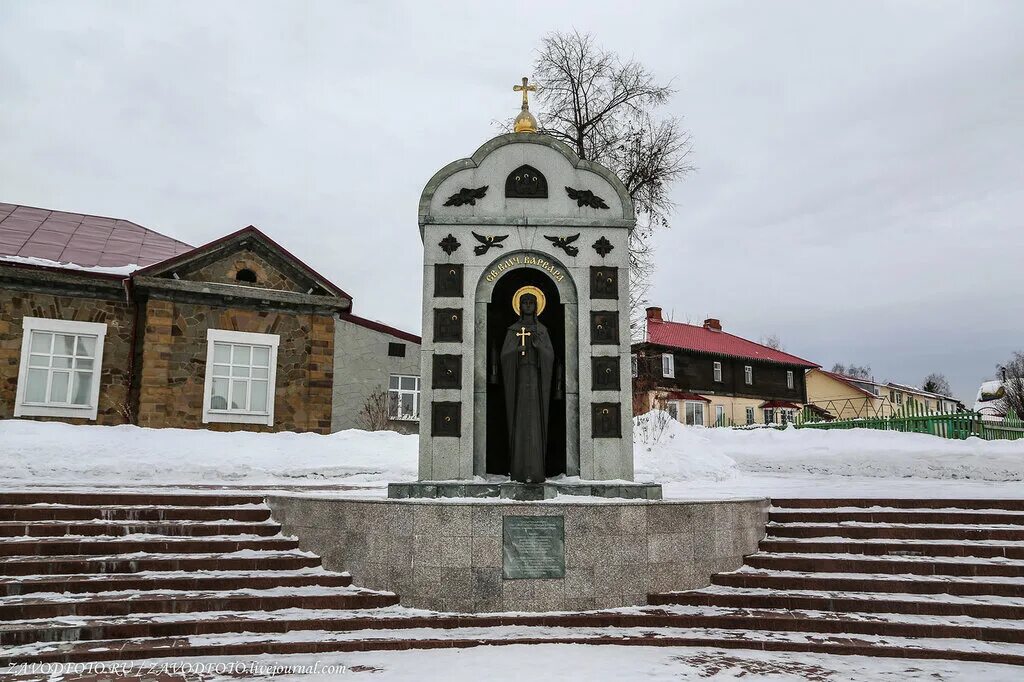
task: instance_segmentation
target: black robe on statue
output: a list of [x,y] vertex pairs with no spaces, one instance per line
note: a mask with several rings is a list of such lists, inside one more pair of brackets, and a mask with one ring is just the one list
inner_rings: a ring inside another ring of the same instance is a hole
[[[554,354],[552,343],[547,328],[537,320],[536,315],[523,312],[519,320],[508,328],[500,353],[501,372],[509,435],[510,475],[512,480],[531,483],[542,483],[546,477],[546,459]],[[530,335],[525,337],[525,348],[521,335],[524,331]]]

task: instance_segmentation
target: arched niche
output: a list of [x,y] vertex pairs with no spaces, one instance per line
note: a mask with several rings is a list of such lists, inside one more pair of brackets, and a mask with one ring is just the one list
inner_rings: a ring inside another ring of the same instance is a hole
[[[504,335],[505,328],[516,320],[511,308],[511,295],[520,286],[532,283],[547,294],[549,306],[539,319],[546,325],[559,352],[564,379],[564,401],[557,406],[561,413],[551,423],[551,437],[556,437],[562,442],[552,450],[549,439],[549,453],[561,459],[557,462],[548,461],[548,475],[579,475],[579,414],[578,299],[576,284],[564,265],[547,256],[537,259],[534,252],[518,251],[506,254],[492,262],[482,273],[475,292],[474,389],[474,474],[480,476],[490,473],[502,473],[494,469],[496,453],[498,462],[503,462],[506,455],[503,448],[493,451],[495,434],[488,433],[487,421],[502,418],[503,400],[501,406],[491,404],[495,397],[494,387],[489,383],[492,348]],[[535,265],[529,257],[543,262]],[[560,273],[561,277],[552,277],[552,272]]]
[[505,197],[509,198],[544,199],[548,198],[548,185],[545,177],[539,170],[527,164],[521,166],[510,173],[507,177],[505,184]]

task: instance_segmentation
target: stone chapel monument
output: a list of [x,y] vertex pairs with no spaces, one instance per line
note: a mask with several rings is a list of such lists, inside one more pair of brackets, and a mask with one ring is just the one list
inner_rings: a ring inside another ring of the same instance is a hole
[[660,497],[660,486],[630,486],[633,476],[627,236],[635,225],[633,205],[625,187],[610,169],[581,159],[565,144],[537,131],[537,122],[528,109],[528,93],[536,88],[524,80],[513,89],[522,92],[522,109],[511,132],[489,140],[470,157],[451,162],[432,177],[421,194],[418,215],[424,255],[423,337],[421,366],[419,483],[390,485],[391,497],[497,496],[536,499],[563,492],[621,497]]

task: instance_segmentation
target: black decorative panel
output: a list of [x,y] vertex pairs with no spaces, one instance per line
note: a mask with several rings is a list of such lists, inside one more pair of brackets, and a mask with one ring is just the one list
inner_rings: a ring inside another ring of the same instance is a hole
[[434,342],[454,342],[461,343],[463,340],[462,317],[462,310],[458,308],[437,308],[434,312]]
[[609,266],[591,266],[590,289],[590,295],[591,299],[619,299],[618,274],[618,268]]
[[431,434],[434,437],[461,437],[461,402],[444,402],[434,401],[432,405]]
[[463,296],[463,266],[460,264],[435,264],[434,269],[434,297],[459,297]]
[[548,187],[546,179],[541,172],[529,165],[524,165],[511,172],[506,180],[505,189],[505,198],[548,198]]
[[592,358],[592,390],[620,390],[620,360],[619,356],[600,356]]
[[621,409],[619,403],[592,403],[592,437],[597,438],[621,438]]
[[618,312],[612,311],[595,311],[591,313],[591,343],[597,345],[619,344],[619,327]]
[[402,343],[390,342],[388,349],[388,355],[391,357],[406,357],[406,344]]
[[459,355],[446,355],[436,354],[433,357],[432,374],[432,388],[437,389],[456,389],[461,388],[461,379],[462,357]]

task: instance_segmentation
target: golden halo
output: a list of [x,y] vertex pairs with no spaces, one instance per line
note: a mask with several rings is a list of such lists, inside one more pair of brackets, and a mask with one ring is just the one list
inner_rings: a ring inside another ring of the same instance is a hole
[[541,314],[545,308],[546,304],[546,298],[543,292],[537,286],[528,285],[522,287],[516,291],[512,298],[512,306],[516,314],[520,315],[520,299],[525,294],[533,294],[537,300],[537,317]]

